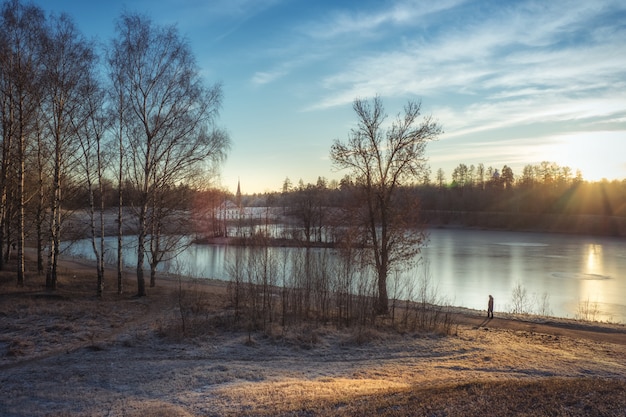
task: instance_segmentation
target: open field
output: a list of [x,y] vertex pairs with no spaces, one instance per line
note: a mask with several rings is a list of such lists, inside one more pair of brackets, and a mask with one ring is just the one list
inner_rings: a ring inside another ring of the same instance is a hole
[[[384,329],[340,329],[324,327],[275,328],[269,335],[225,330],[221,318],[227,304],[226,284],[214,281],[182,281],[162,276],[146,298],[132,298],[135,289],[130,272],[125,295],[115,295],[113,272],[109,271],[107,293],[101,301],[95,295],[95,272],[88,262],[67,260],[62,263],[59,290],[51,295],[42,290],[43,277],[28,275],[26,288],[15,288],[12,264],[0,274],[0,416],[193,416],[264,415],[329,416],[368,415],[481,416],[486,415],[623,416],[626,411],[626,331],[625,325],[584,323],[565,320],[513,317],[501,314],[486,322],[482,312],[458,310],[454,335],[404,334]],[[187,336],[182,335],[178,307],[182,299],[199,307]]]

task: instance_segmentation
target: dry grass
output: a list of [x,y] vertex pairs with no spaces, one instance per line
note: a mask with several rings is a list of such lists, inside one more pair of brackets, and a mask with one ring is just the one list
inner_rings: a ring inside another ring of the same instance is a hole
[[65,263],[57,293],[49,294],[41,289],[42,277],[28,276],[26,288],[15,288],[11,271],[0,273],[0,415],[21,416],[272,416],[355,416],[359,415],[472,416],[494,415],[557,416],[622,416],[626,407],[626,329],[612,326],[609,333],[589,333],[568,323],[567,334],[556,334],[564,328],[534,325],[509,319],[487,323],[478,317],[479,325],[460,325],[454,335],[448,336],[367,328],[339,329],[309,325],[285,327],[273,324],[266,333],[225,330],[227,298],[225,285],[200,281],[161,278],[145,299],[132,297],[133,281],[126,282],[129,293],[118,295],[109,287],[102,300],[95,297],[95,275],[87,264]]
[[482,417],[486,415],[499,416],[623,416],[626,409],[626,382],[622,380],[612,380],[588,378],[563,379],[559,378],[550,378],[545,380],[533,381],[475,382],[441,386],[423,389],[418,386],[395,390],[390,386],[387,392],[364,396],[357,399],[347,400],[338,398],[325,404],[323,400],[305,407],[306,411],[295,409],[267,413],[267,415],[360,416],[452,416]]

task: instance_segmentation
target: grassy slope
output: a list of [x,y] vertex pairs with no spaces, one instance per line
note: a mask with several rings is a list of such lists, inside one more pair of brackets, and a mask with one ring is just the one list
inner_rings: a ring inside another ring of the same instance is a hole
[[[4,395],[0,396],[0,415],[148,415],[291,415],[350,416],[354,415],[481,416],[486,415],[623,416],[626,409],[626,330],[612,325],[609,333],[582,334],[586,326],[568,328],[568,334],[558,334],[560,327],[527,328],[529,324],[512,320],[492,321],[487,328],[473,326],[471,316],[456,336],[444,338],[419,335],[401,335],[372,331],[368,337],[350,335],[351,331],[299,329],[279,330],[270,337],[255,335],[257,341],[250,346],[245,335],[225,331],[210,325],[195,337],[181,338],[175,311],[178,299],[178,281],[162,279],[144,300],[132,298],[133,280],[126,282],[129,293],[119,296],[109,287],[103,300],[95,299],[95,278],[90,265],[77,262],[64,262],[59,292],[51,295],[42,291],[43,278],[29,273],[26,288],[14,288],[14,272],[0,271],[0,382]],[[202,294],[205,315],[222,312],[226,301],[224,284],[198,285],[184,284],[187,294]],[[96,380],[130,380],[125,389],[115,384],[110,393],[90,400],[90,372]],[[98,376],[99,369],[83,370],[95,356],[113,365],[119,362],[122,374]],[[46,381],[60,374],[73,383],[69,394],[62,384],[46,385]],[[158,370],[153,380],[146,379],[146,366]],[[56,403],[44,402],[42,392],[49,390]],[[45,366],[49,373],[36,376],[32,370]],[[144,391],[154,391],[158,400],[145,397]],[[142,358],[135,368],[131,358]]]

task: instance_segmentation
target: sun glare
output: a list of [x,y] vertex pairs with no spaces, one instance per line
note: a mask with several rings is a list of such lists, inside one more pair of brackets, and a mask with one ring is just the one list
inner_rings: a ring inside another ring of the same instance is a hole
[[590,274],[603,274],[602,263],[603,249],[602,245],[588,244],[586,250],[587,254],[586,259],[586,272]]
[[603,132],[581,132],[547,139],[552,143],[546,146],[544,160],[553,161],[562,166],[568,166],[574,171],[573,176],[579,169],[584,179],[588,181],[599,181],[603,179],[613,180],[626,179],[626,162],[623,157],[626,152],[626,132],[620,131],[605,131]]

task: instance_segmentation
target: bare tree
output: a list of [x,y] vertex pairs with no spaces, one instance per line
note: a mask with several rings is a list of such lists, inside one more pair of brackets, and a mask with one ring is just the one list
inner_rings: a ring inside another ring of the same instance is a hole
[[117,145],[117,230],[117,294],[123,293],[123,243],[124,221],[124,196],[123,189],[124,183],[125,145],[125,115],[127,114],[126,95],[125,87],[127,83],[125,77],[125,68],[124,55],[117,52],[114,48],[110,48],[107,52],[107,61],[111,86],[109,98],[112,104],[110,108],[112,122],[114,125],[113,133],[116,139]]
[[[104,263],[105,249],[103,173],[104,168],[103,151],[105,132],[109,125],[109,121],[104,112],[105,93],[94,74],[88,74],[89,77],[84,86],[84,99],[83,116],[74,120],[79,143],[82,157],[81,163],[86,182],[89,201],[89,217],[91,241],[94,255],[96,259],[97,281],[97,295],[101,298],[104,288]],[[96,186],[99,197],[99,206],[95,200]]]
[[136,204],[137,226],[137,276],[138,296],[146,295],[143,270],[148,234],[152,229],[149,210],[151,202],[158,202],[154,195],[167,187],[182,183],[200,170],[205,170],[221,160],[225,155],[229,142],[227,135],[213,126],[221,103],[222,92],[219,84],[207,89],[203,84],[196,63],[187,43],[180,37],[175,27],[160,27],[155,25],[146,17],[134,14],[123,14],[116,25],[117,36],[112,43],[109,62],[121,95],[119,102],[127,112],[123,119],[127,154],[124,168],[128,173],[128,178],[139,191],[139,199]]
[[51,19],[51,25],[45,46],[44,72],[45,82],[45,98],[43,106],[47,128],[52,145],[53,163],[52,186],[49,210],[50,214],[50,232],[48,246],[48,263],[46,277],[46,288],[55,290],[57,283],[57,265],[60,252],[63,196],[61,192],[63,179],[75,175],[77,127],[85,124],[87,113],[84,108],[88,91],[87,84],[90,80],[96,60],[92,45],[86,41],[68,15],[63,14]]
[[319,211],[317,205],[317,201],[319,198],[319,190],[312,184],[303,185],[302,183],[293,194],[292,201],[293,213],[301,223],[304,232],[305,238],[307,244],[311,242],[311,236],[314,231],[315,224],[318,223],[317,218],[319,215]]
[[182,212],[181,197],[180,192],[167,187],[154,190],[149,204],[147,224],[150,228],[147,238],[147,259],[150,269],[150,287],[154,287],[156,283],[156,274],[158,265],[162,262],[173,259],[193,242],[183,231],[188,230],[188,225],[193,222],[187,211]]
[[[36,148],[35,161],[33,165],[37,167],[36,173],[37,177],[37,187],[34,211],[35,227],[36,252],[37,260],[37,270],[38,274],[43,274],[44,270],[44,252],[48,234],[47,235],[46,225],[48,221],[48,198],[50,182],[48,180],[48,176],[51,152],[49,151],[47,142],[44,137],[45,131],[42,121],[37,122],[36,135]],[[39,119],[43,119],[43,115],[40,114]]]
[[[24,285],[25,266],[24,261],[26,190],[25,192],[26,158],[27,146],[35,131],[41,97],[41,76],[42,38],[45,20],[41,9],[33,5],[23,5],[17,0],[3,3],[0,18],[0,75],[3,151],[0,184],[0,216],[2,224],[0,228],[0,254],[6,233],[9,237],[8,242],[11,247],[11,234],[9,230],[12,212],[17,212],[17,232],[15,238],[18,254],[17,285]],[[8,192],[14,193],[13,198],[8,198]]]
[[389,128],[384,129],[383,124],[386,118],[381,98],[376,96],[371,103],[367,100],[355,99],[353,107],[358,119],[357,127],[353,129],[346,143],[335,139],[330,152],[331,159],[337,169],[349,169],[356,179],[362,205],[354,208],[354,218],[362,232],[363,240],[371,255],[370,262],[374,267],[377,279],[378,300],[376,307],[376,313],[386,313],[388,309],[387,278],[389,272],[399,264],[411,261],[420,250],[424,237],[423,232],[413,232],[408,229],[417,226],[415,217],[406,212],[407,205],[398,201],[400,188],[419,179],[426,164],[424,153],[427,142],[436,138],[442,131],[439,125],[430,117],[426,117],[418,124],[422,104],[410,101],[405,107],[403,116],[399,114]]

